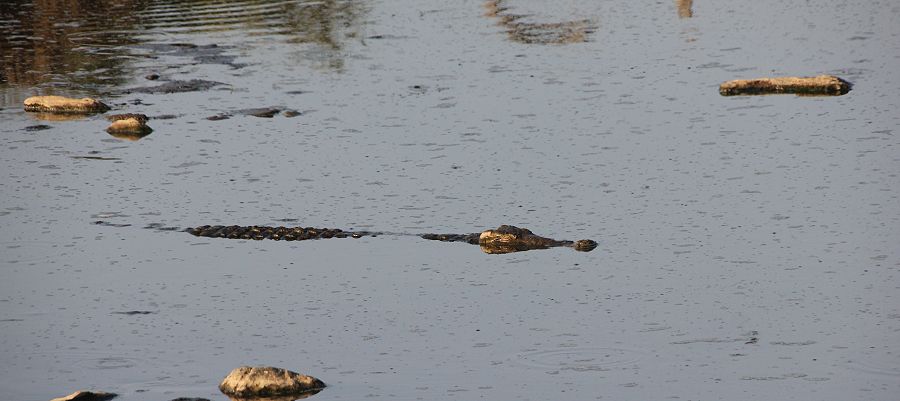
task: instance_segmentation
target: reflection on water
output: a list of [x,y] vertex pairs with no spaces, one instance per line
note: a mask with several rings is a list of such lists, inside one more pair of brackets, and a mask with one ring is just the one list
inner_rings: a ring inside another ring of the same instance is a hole
[[543,22],[528,22],[522,21],[530,15],[511,13],[503,0],[487,0],[484,4],[486,16],[498,19],[498,25],[504,27],[511,41],[528,44],[560,44],[585,42],[590,34],[596,29],[592,21],[585,19],[551,23]]
[[39,112],[37,113],[29,113],[29,115],[37,120],[44,121],[56,122],[65,121],[74,121],[83,120],[87,119],[87,115],[81,114],[70,114],[48,113]]
[[[12,86],[31,86],[45,82],[51,86],[95,87],[101,83],[115,85],[124,82],[121,59],[126,54],[125,47],[136,42],[127,32],[134,29],[138,21],[133,12],[141,7],[141,2],[122,0],[115,3],[119,6],[112,7],[110,1],[68,0],[9,0],[0,2],[0,54],[2,58],[0,69],[0,84]],[[104,32],[89,36],[88,32]]]
[[323,390],[318,389],[317,390],[313,390],[299,394],[292,395],[286,396],[275,396],[260,398],[261,397],[247,398],[231,396],[228,396],[229,400],[234,401],[294,401],[308,398],[312,396],[317,394]]
[[123,84],[135,76],[130,64],[131,58],[146,52],[146,47],[134,51],[142,43],[152,42],[155,35],[207,33],[211,31],[239,31],[243,35],[282,35],[286,42],[305,46],[304,55],[318,65],[328,68],[341,69],[344,63],[343,43],[356,36],[368,7],[362,2],[331,0],[310,2],[253,0],[237,1],[191,0],[175,1],[147,0],[7,0],[0,3],[0,88],[24,88],[39,85],[53,92],[52,88],[97,92]]
[[679,18],[691,18],[693,15],[692,6],[693,0],[675,0],[677,11]]

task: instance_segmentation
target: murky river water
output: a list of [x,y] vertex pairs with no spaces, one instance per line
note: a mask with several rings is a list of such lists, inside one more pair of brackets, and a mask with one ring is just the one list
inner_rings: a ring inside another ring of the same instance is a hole
[[[0,11],[0,400],[43,401],[84,388],[118,392],[122,400],[167,400],[182,396],[224,399],[215,386],[231,369],[244,364],[274,365],[317,376],[331,385],[314,400],[397,399],[587,400],[705,399],[892,400],[900,394],[900,201],[900,131],[900,3],[893,1],[604,1],[319,1],[34,1],[3,1]],[[483,254],[474,246],[401,236],[293,242],[216,240],[142,227],[150,225],[185,227],[206,224],[283,224],[414,233],[467,233],[511,223],[557,239],[594,238],[601,246],[589,254],[563,248],[502,255]],[[118,112],[146,113],[155,132],[139,140],[109,136],[103,115],[67,120],[23,112],[22,100],[37,93],[100,97]],[[835,73],[855,84],[851,93],[838,97],[720,97],[716,86],[730,78]],[[195,78],[219,83],[207,90],[163,94],[150,87]],[[241,111],[265,106],[300,112],[259,119]]]

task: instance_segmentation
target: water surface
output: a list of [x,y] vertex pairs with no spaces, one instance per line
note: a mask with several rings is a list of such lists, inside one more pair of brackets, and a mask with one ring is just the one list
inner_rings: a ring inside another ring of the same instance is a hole
[[[274,365],[311,374],[331,385],[312,399],[736,399],[891,400],[900,392],[900,304],[896,303],[900,209],[897,197],[900,43],[900,6],[889,2],[664,1],[660,3],[503,0],[501,13],[531,27],[585,21],[581,40],[549,43],[518,40],[488,2],[338,1],[115,1],[17,1],[0,4],[0,248],[0,394],[19,401],[46,400],[83,388],[118,392],[124,401],[163,400],[186,396],[225,399],[214,387],[232,368],[246,364]],[[589,254],[563,248],[490,256],[469,245],[440,243],[404,236],[294,242],[214,240],[143,226],[184,227],[204,224],[297,225],[411,233],[467,233],[511,223],[557,239],[594,238],[601,246]],[[36,93],[99,97],[119,111],[149,114],[154,133],[135,141],[109,136],[103,116],[62,119],[22,112],[22,100]],[[854,83],[852,92],[840,97],[720,97],[717,84],[733,78],[833,73]],[[192,78],[218,82],[209,90],[165,94],[134,90]],[[298,111],[298,116],[252,117],[240,111],[268,107]]]

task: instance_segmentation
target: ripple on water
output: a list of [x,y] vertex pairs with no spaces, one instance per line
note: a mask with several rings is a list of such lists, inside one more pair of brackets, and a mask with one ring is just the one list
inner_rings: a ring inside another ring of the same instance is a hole
[[61,244],[48,241],[10,241],[6,242],[0,242],[0,252],[3,256],[0,258],[0,262],[11,264],[45,262],[52,260],[57,260],[63,253],[63,248]]
[[162,363],[173,363],[170,361],[161,361],[158,357],[148,358],[144,358],[119,355],[115,355],[109,352],[77,350],[66,350],[42,351],[28,353],[29,360],[46,360],[51,361],[54,365],[71,369],[111,370],[124,369],[128,369],[140,366],[144,368]]
[[900,361],[895,361],[891,362],[883,360],[869,360],[853,360],[848,363],[847,368],[855,371],[878,375],[900,377]]
[[645,354],[643,351],[631,349],[603,347],[573,347],[548,350],[542,350],[516,354],[516,362],[527,367],[556,370],[567,370],[580,372],[595,371],[606,371],[616,367],[637,363]]

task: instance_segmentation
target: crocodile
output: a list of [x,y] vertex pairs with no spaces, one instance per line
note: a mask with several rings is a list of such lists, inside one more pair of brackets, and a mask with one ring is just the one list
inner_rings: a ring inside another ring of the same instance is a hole
[[[596,248],[598,243],[589,239],[574,241],[553,239],[539,236],[527,229],[508,225],[502,225],[496,229],[478,233],[460,234],[413,234],[423,239],[447,242],[462,242],[479,246],[483,252],[490,254],[499,254],[557,247],[570,247],[577,251],[588,252]],[[317,239],[375,237],[379,235],[408,235],[382,232],[364,231],[345,231],[340,229],[328,228],[271,226],[205,225],[189,228],[183,231],[199,237],[256,240],[297,241]]]

